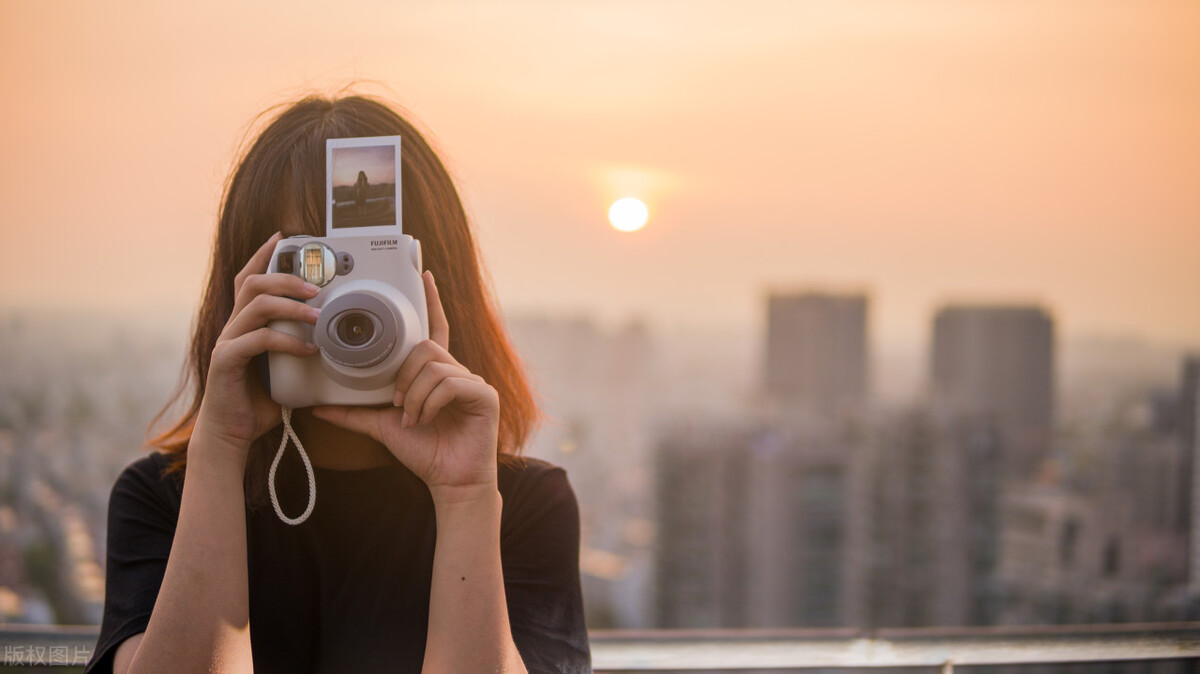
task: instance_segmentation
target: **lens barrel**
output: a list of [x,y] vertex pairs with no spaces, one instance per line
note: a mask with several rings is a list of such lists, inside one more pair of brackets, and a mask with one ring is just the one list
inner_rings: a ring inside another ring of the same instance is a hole
[[403,338],[404,324],[401,318],[400,307],[391,301],[386,301],[370,292],[351,291],[336,296],[323,306],[314,333],[314,341],[328,361],[341,366],[353,368],[368,368],[378,364],[386,358]]
[[359,347],[371,341],[375,333],[375,322],[365,312],[351,311],[338,318],[334,331],[346,347]]

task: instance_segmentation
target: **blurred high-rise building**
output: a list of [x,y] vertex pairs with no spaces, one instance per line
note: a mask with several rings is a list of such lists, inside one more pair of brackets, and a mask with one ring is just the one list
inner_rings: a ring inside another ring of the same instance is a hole
[[1036,306],[995,306],[961,305],[944,307],[935,315],[932,351],[932,383],[935,408],[941,414],[993,419],[1002,433],[1005,450],[1001,468],[1006,478],[1025,478],[1035,473],[1048,455],[1054,417],[1054,380],[1055,356],[1053,319],[1045,310]]
[[659,534],[656,567],[656,601],[659,626],[682,628],[821,626],[857,625],[862,616],[863,516],[864,487],[856,437],[851,434],[790,428],[784,423],[722,423],[683,424],[662,433],[656,455]]
[[797,424],[788,419],[776,419],[761,429],[751,446],[753,454],[749,476],[749,529],[751,533],[751,559],[754,576],[746,587],[751,599],[751,627],[799,626],[825,627],[861,625],[865,614],[865,576],[867,561],[867,498],[865,436],[858,424]]
[[999,493],[998,462],[1001,453],[1000,438],[993,424],[985,419],[939,419],[923,410],[903,414],[880,423],[874,442],[870,482],[871,572],[869,578],[869,625],[874,626],[909,627],[989,624],[996,613],[995,580],[999,532],[998,515]]
[[1200,355],[1193,355],[1184,360],[1181,376],[1180,405],[1178,415],[1180,434],[1185,444],[1190,447],[1194,446],[1200,431]]
[[1190,544],[1189,557],[1189,585],[1193,595],[1200,597],[1200,516],[1200,489],[1196,489],[1196,463],[1200,458],[1200,382],[1200,355],[1194,355],[1184,359],[1176,419],[1177,423],[1181,462],[1181,473],[1178,484],[1181,496],[1177,508],[1178,520],[1187,533]]
[[750,613],[747,585],[750,575],[747,497],[751,434],[747,430],[731,426],[720,428],[683,428],[668,430],[659,441],[655,459],[658,536],[656,548],[655,581],[656,626],[673,628],[747,627]]
[[814,292],[789,294],[774,293],[769,296],[765,361],[765,390],[770,397],[780,402],[805,408],[819,415],[860,410],[868,400],[868,389],[867,296],[863,294],[834,294]]

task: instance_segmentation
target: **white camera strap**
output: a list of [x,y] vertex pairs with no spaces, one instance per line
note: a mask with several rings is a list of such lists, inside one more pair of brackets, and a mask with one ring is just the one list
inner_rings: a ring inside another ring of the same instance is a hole
[[[305,521],[312,513],[315,503],[315,477],[311,463],[302,444],[291,425],[291,408],[283,405],[281,412],[284,431],[281,439],[281,443],[270,467],[268,478],[268,484],[269,494],[276,513],[280,520],[289,525],[297,525]],[[294,442],[306,469],[309,491],[307,507],[302,514],[295,518],[289,518],[283,512],[277,497],[275,485],[276,471],[287,445],[289,438]]]

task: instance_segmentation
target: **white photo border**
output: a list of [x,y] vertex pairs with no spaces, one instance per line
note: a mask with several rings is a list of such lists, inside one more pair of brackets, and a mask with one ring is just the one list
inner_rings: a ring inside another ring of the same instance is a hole
[[[331,138],[326,140],[326,237],[396,235],[403,234],[402,226],[401,171],[401,135],[349,138]],[[395,194],[395,223],[391,225],[337,228],[333,228],[333,156],[336,149],[352,147],[388,146],[394,146]]]

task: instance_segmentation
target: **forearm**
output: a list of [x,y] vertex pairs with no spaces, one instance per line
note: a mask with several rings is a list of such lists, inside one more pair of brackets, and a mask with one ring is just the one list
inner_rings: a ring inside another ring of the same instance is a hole
[[427,673],[454,672],[526,672],[512,639],[504,589],[499,540],[502,499],[494,486],[487,489],[472,490],[451,495],[435,494],[437,526],[426,650],[423,671]]
[[147,629],[131,662],[130,672],[252,671],[249,625],[248,578],[245,519],[244,459],[196,429],[190,448],[179,517],[164,577]]

